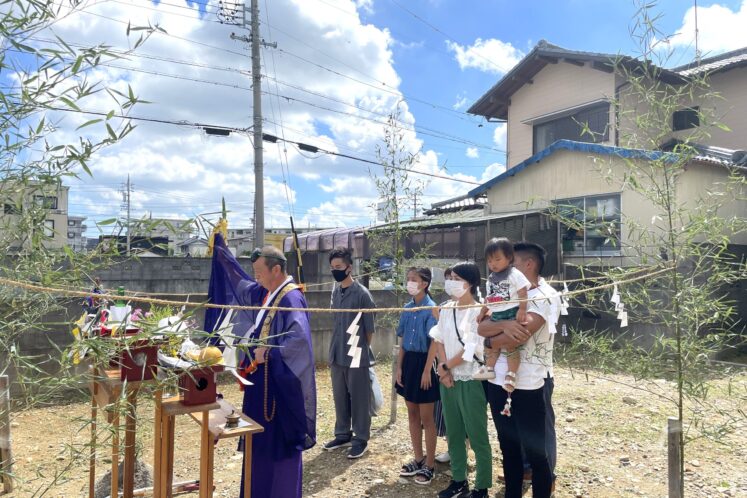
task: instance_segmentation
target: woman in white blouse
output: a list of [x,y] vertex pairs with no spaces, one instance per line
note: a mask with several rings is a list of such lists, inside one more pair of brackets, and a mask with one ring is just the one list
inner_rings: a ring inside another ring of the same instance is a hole
[[[483,353],[482,342],[477,334],[477,318],[481,310],[475,298],[480,282],[480,271],[475,263],[463,262],[452,267],[451,278],[446,281],[446,291],[455,299],[443,307],[440,311],[438,324],[431,329],[430,335],[436,343],[441,396],[446,424],[449,452],[451,459],[452,480],[448,488],[439,493],[440,498],[464,497],[479,498],[487,497],[492,483],[492,456],[487,427],[487,417],[485,392],[481,381],[473,380],[472,376],[479,368]],[[467,476],[467,456],[466,439],[468,437],[476,458],[476,476],[474,488],[470,494]]]

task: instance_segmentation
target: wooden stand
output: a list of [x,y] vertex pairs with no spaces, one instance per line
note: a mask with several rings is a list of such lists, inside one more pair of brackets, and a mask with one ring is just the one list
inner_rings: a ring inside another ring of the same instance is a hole
[[202,414],[190,413],[191,417],[201,426],[203,434],[207,426],[211,440],[208,441],[206,454],[201,451],[201,484],[203,472],[209,477],[209,494],[200,494],[201,497],[212,498],[214,455],[214,446],[211,441],[244,436],[244,498],[251,498],[251,480],[252,438],[255,433],[263,432],[264,428],[251,419],[242,414],[242,422],[248,425],[235,428],[224,428],[226,411],[218,409],[208,413],[204,412]]
[[139,389],[145,382],[136,381],[124,383],[120,380],[120,370],[97,370],[94,374],[94,379],[90,386],[92,396],[91,401],[91,449],[89,467],[89,498],[94,498],[95,488],[96,446],[97,442],[97,417],[99,408],[103,409],[114,405],[114,410],[107,410],[107,422],[111,424],[113,428],[111,474],[111,497],[119,496],[118,488],[119,472],[119,428],[120,424],[118,402],[124,390],[127,404],[125,416],[125,435],[123,481],[123,498],[132,498],[134,489],[136,418],[137,396]]
[[[154,498],[171,498],[173,494],[172,488],[173,480],[175,416],[179,415],[197,413],[207,421],[209,417],[209,411],[220,407],[217,402],[202,405],[184,406],[178,396],[162,400],[157,398],[154,434],[155,444],[154,479]],[[208,471],[207,457],[209,450],[213,445],[207,425],[204,425],[201,432],[200,480],[199,493],[200,498],[212,496],[212,465]]]

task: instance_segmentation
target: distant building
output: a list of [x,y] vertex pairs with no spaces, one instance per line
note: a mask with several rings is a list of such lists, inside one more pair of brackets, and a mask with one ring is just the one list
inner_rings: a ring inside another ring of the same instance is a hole
[[[166,237],[150,237],[132,236],[130,242],[130,253],[139,257],[169,256],[169,239]],[[127,235],[120,235],[118,236],[99,236],[97,247],[104,252],[114,249],[121,255],[126,255],[127,251]]]
[[196,227],[193,220],[184,219],[152,218],[139,222],[133,230],[133,236],[151,238],[166,238],[168,241],[167,246],[168,254],[175,255],[179,254],[179,247],[186,241],[194,237],[196,233]]
[[178,254],[191,257],[205,257],[208,249],[208,240],[197,237],[193,237],[181,243],[178,247]]
[[[68,205],[68,197],[69,187],[60,184],[54,185],[44,185],[32,183],[24,186],[22,190],[13,191],[13,186],[4,183],[0,190],[2,209],[0,213],[0,239],[12,233],[8,228],[16,225],[22,221],[24,213],[31,209],[41,211],[44,217],[42,230],[47,238],[45,245],[51,249],[60,249],[67,245]],[[9,242],[12,249],[18,251],[28,248],[32,233],[24,238]]]
[[237,256],[248,256],[254,248],[254,228],[228,228],[228,237],[227,244],[230,250]]
[[67,245],[75,252],[82,252],[86,250],[86,243],[87,241],[83,234],[88,227],[83,222],[88,218],[80,216],[68,216],[67,225]]

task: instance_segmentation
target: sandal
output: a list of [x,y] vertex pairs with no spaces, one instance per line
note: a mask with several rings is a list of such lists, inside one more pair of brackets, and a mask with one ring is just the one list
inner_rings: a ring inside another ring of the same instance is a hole
[[475,380],[491,380],[495,378],[495,374],[494,369],[486,365],[478,367],[480,368],[473,374],[472,379]]
[[425,485],[430,484],[434,477],[435,469],[432,467],[428,467],[424,465],[420,470],[416,473],[414,481],[416,484]]
[[403,477],[408,477],[416,475],[423,467],[425,463],[425,457],[419,462],[413,459],[413,460],[406,464],[401,467],[400,476]]

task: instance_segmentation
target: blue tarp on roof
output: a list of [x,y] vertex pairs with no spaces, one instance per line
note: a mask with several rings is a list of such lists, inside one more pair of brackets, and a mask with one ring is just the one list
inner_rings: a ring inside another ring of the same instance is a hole
[[492,179],[470,191],[467,195],[473,197],[481,194],[485,192],[495,185],[510,177],[512,177],[532,164],[537,163],[559,150],[564,150],[584,152],[602,155],[623,157],[621,158],[656,160],[667,157],[671,157],[673,161],[677,159],[672,152],[651,151],[640,149],[633,149],[599,144],[578,142],[569,140],[558,140],[543,150],[504,172],[500,175]]

